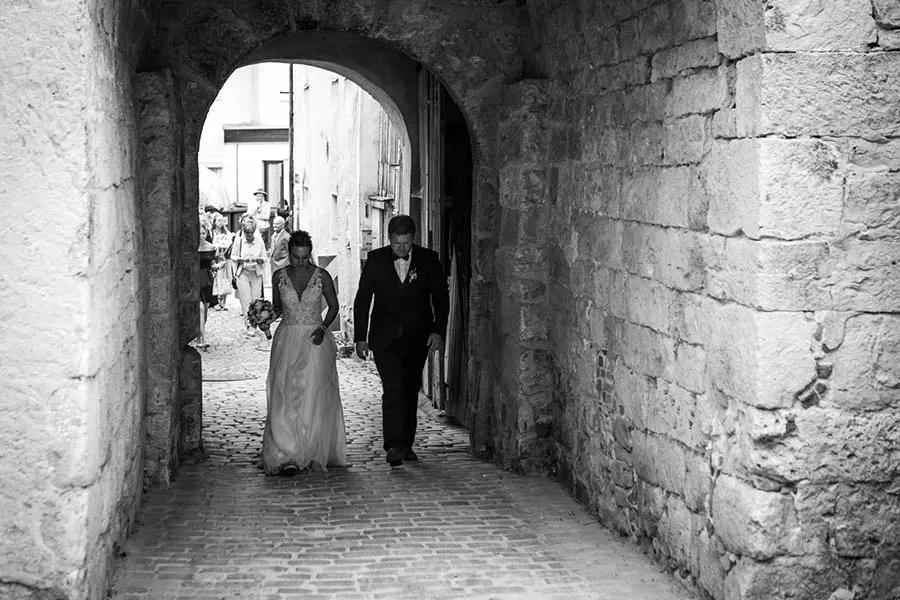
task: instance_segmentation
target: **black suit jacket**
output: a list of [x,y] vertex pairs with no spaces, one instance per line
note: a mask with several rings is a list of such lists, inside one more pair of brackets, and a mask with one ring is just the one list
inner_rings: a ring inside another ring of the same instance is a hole
[[[401,282],[394,268],[392,248],[387,246],[369,252],[361,277],[354,303],[354,338],[355,342],[368,341],[370,349],[374,351],[386,349],[393,341],[402,337],[415,344],[423,343],[431,333],[437,333],[445,340],[449,311],[449,298],[447,284],[437,253],[432,250],[413,244],[406,282]],[[369,308],[372,307],[370,324]]]

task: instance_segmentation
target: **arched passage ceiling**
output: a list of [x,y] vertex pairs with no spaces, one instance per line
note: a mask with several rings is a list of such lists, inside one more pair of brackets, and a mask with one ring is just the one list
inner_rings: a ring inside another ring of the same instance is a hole
[[418,64],[411,58],[383,43],[351,33],[315,30],[285,34],[274,39],[253,51],[244,58],[242,65],[271,61],[290,61],[311,65],[332,71],[344,76],[358,85],[379,102],[398,125],[404,125],[404,133],[407,137],[406,144],[413,160],[411,167],[411,185],[414,190],[419,184],[418,147],[419,143],[418,106]]
[[[198,136],[209,105],[231,72],[238,66],[262,60],[270,43],[277,49],[280,38],[301,32],[345,32],[382,43],[399,56],[406,55],[411,63],[422,62],[442,80],[467,117],[472,132],[476,162],[491,163],[495,151],[496,99],[502,82],[521,78],[520,36],[524,33],[524,8],[514,0],[449,1],[445,0],[277,0],[187,0],[161,3],[154,10],[158,34],[142,68],[170,67],[185,84],[182,91],[188,136]],[[351,59],[359,63],[350,68],[364,76],[367,69],[374,82],[377,72],[333,45],[323,60],[344,65]],[[402,99],[394,98],[399,108],[403,107]]]

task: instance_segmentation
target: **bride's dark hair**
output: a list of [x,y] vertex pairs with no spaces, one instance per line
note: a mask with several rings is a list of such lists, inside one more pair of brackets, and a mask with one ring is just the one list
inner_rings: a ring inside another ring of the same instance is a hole
[[308,232],[301,230],[297,230],[291,234],[288,243],[288,248],[289,252],[293,247],[304,247],[309,248],[311,254],[312,253],[313,245],[311,237]]

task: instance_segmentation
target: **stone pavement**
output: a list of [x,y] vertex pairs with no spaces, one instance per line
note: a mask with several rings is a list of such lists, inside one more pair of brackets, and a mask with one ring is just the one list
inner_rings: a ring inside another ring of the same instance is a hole
[[423,395],[417,451],[421,460],[392,469],[385,463],[380,440],[380,384],[373,364],[347,358],[338,361],[351,467],[284,477],[267,477],[255,466],[260,448],[266,401],[264,391],[269,341],[260,333],[244,334],[235,298],[228,298],[228,311],[209,313],[209,352],[203,352],[205,461],[185,466],[168,489],[152,489],[145,495],[134,533],[120,555],[108,597],[119,599],[266,599],[291,598],[504,599],[533,598],[635,600],[685,600],[691,596],[635,546],[606,531],[552,480],[507,473],[470,455],[466,430],[446,422]]

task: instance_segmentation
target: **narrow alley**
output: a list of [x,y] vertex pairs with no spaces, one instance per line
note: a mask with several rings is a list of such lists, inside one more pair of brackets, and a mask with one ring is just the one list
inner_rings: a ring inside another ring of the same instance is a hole
[[268,478],[256,467],[265,413],[265,381],[269,343],[261,333],[248,337],[242,331],[237,301],[230,297],[227,311],[211,312],[208,327],[209,351],[203,354],[205,462],[183,466],[179,477],[168,489],[154,488],[145,495],[133,535],[121,552],[108,597],[119,599],[336,598],[533,598],[643,600],[684,600],[690,595],[636,547],[605,530],[552,480],[507,473],[470,455],[466,430],[447,423],[423,395],[420,411],[419,462],[391,469],[384,461],[380,443],[380,384],[373,364],[353,359],[338,359],[351,467],[327,472]]

